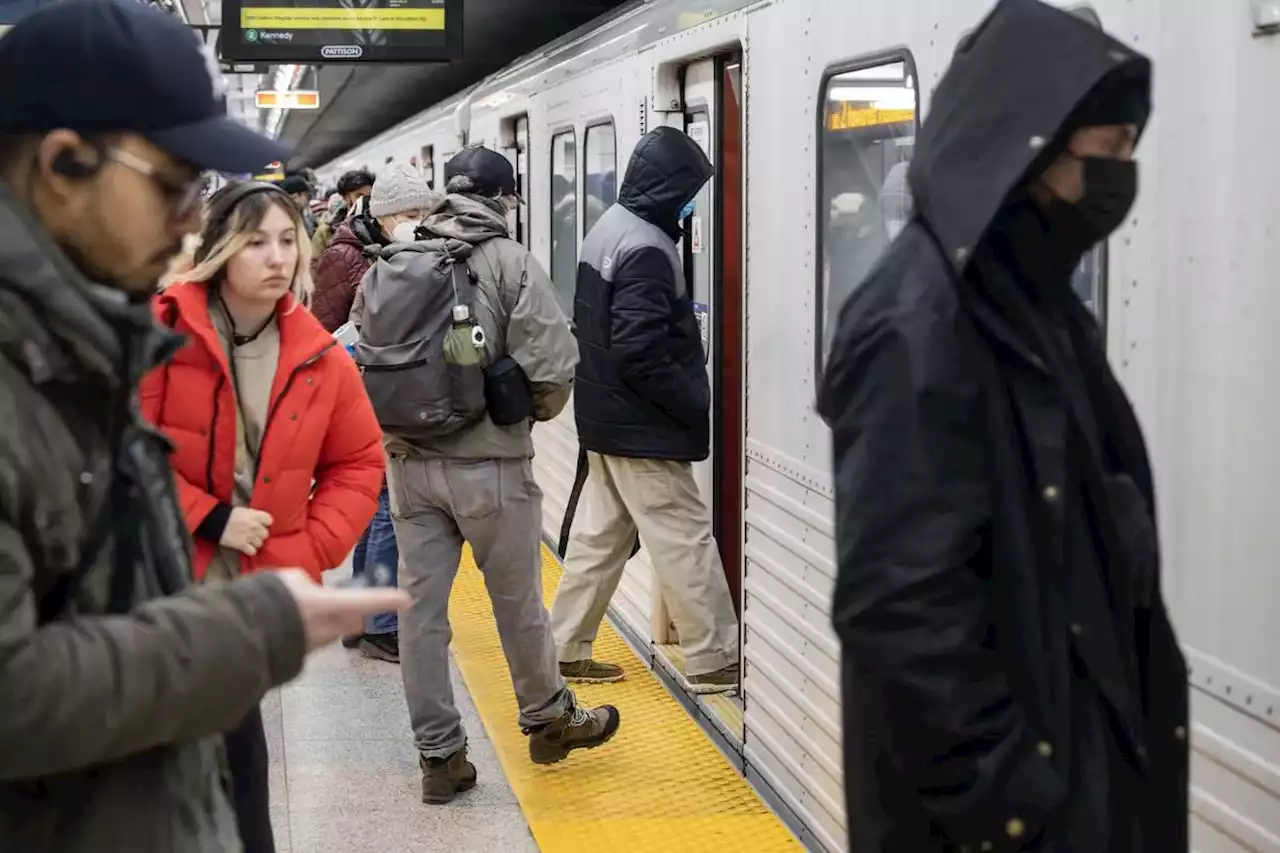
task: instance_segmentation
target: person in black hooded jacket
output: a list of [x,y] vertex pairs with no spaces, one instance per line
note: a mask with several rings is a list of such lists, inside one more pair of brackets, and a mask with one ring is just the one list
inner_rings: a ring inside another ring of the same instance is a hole
[[1134,411],[1107,363],[1100,328],[1070,288],[1072,274],[1086,252],[1123,223],[1137,192],[1134,146],[1149,116],[1150,62],[1080,18],[1034,0],[1003,0],[961,45],[934,96],[909,173],[916,216],[842,308],[818,407],[834,431],[838,569],[831,616],[843,649],[843,719],[849,847],[862,853],[953,853],[984,850],[1066,853],[1184,853],[1187,849],[1187,671],[1161,595],[1152,470]]
[[677,129],[661,126],[640,139],[633,154],[616,204],[604,213],[583,242],[578,271],[573,317],[580,351],[575,383],[574,411],[583,455],[577,487],[584,487],[585,512],[567,546],[561,541],[566,564],[551,617],[565,679],[598,683],[622,680],[622,668],[591,658],[592,644],[638,534],[664,587],[674,593],[669,602],[686,661],[686,677],[695,693],[730,691],[738,686],[738,622],[713,535],[710,514],[693,477],[691,463],[709,456],[710,385],[700,334],[676,245],[693,199],[714,172],[699,144]]

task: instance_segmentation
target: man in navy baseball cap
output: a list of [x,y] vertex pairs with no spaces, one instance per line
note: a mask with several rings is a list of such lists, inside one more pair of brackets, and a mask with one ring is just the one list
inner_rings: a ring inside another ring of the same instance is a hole
[[206,172],[250,173],[289,156],[286,149],[227,117],[222,78],[215,58],[182,21],[140,3],[115,0],[68,0],[49,4],[26,16],[0,41],[0,177],[89,278],[137,294],[149,294],[181,246],[182,236],[198,229]]
[[258,853],[271,847],[243,845],[226,786],[224,733],[240,724],[269,690],[299,673],[306,653],[363,630],[364,616],[401,609],[409,600],[397,590],[327,590],[298,570],[262,572],[226,583],[190,586],[190,543],[176,495],[168,446],[139,415],[138,382],[183,344],[183,337],[156,327],[148,298],[187,234],[201,227],[201,174],[207,170],[253,171],[285,156],[274,144],[226,121],[216,68],[184,25],[142,5],[105,0],[64,0],[28,15],[0,43],[0,851],[7,853]]

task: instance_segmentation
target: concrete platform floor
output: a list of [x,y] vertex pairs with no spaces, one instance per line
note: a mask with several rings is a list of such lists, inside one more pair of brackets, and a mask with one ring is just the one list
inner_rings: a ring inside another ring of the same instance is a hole
[[[478,851],[510,853],[537,853],[538,849],[458,670],[451,662],[450,674],[469,741],[469,758],[478,768],[478,786],[446,806],[427,806],[420,801],[420,777],[398,665],[368,659],[360,653],[337,645],[311,657],[303,674],[294,682],[268,695],[262,706],[271,759],[270,784],[273,820],[278,853],[421,853]],[[348,565],[332,573],[332,581],[350,573]]]

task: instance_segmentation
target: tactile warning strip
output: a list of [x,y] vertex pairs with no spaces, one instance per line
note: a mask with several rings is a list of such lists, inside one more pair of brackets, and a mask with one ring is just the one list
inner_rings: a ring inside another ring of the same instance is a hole
[[[614,704],[621,713],[621,727],[613,741],[597,749],[576,751],[560,764],[543,767],[529,761],[527,742],[517,723],[517,708],[484,581],[467,549],[450,601],[454,656],[540,849],[546,853],[576,851],[691,853],[730,849],[736,853],[802,850],[798,842],[606,621],[595,646],[596,657],[621,664],[627,671],[626,681],[607,685],[573,685],[585,705]],[[559,580],[560,568],[554,556],[543,548],[543,587],[549,605]]]

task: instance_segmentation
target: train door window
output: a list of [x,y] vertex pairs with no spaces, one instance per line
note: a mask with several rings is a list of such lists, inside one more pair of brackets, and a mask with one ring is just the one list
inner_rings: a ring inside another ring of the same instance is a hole
[[617,173],[616,135],[614,125],[611,121],[590,126],[586,130],[584,151],[585,169],[584,189],[585,201],[583,235],[589,233],[606,210],[615,203],[617,196]]
[[[715,196],[715,181],[707,181],[695,197],[693,211],[681,224],[687,238],[680,241],[692,298],[696,307],[711,306],[713,302],[713,252],[707,250],[716,227],[717,202]],[[713,147],[713,121],[709,103],[696,106],[686,112],[684,130],[703,150],[709,161],[716,165],[720,153]],[[707,336],[703,344],[710,360],[710,318],[700,309],[697,314]]]
[[563,309],[571,317],[576,281],[578,246],[577,159],[575,131],[569,130],[553,135],[551,147],[552,157],[551,171],[550,214],[552,247],[551,256],[551,276]]
[[919,107],[914,64],[909,54],[899,53],[829,71],[823,82],[820,117],[819,174],[819,254],[823,260],[819,272],[815,369],[820,374],[830,346],[840,307],[862,280],[911,216],[911,200],[906,178],[915,140]]
[[513,233],[517,241],[522,243],[526,248],[530,248],[531,240],[529,223],[530,213],[527,202],[530,197],[530,178],[528,168],[529,144],[529,118],[525,114],[516,121],[516,155],[515,174],[518,194],[527,201],[516,209],[517,227]]
[[[503,153],[511,164],[516,184],[517,193],[525,200],[529,197],[528,155],[529,135],[529,124],[527,114],[503,120],[499,135]],[[508,232],[511,238],[528,248],[530,244],[529,223],[529,212],[525,204],[519,204],[508,213]]]
[[422,175],[427,184],[431,189],[435,189],[435,173],[434,148],[431,144],[421,147],[420,167]]

